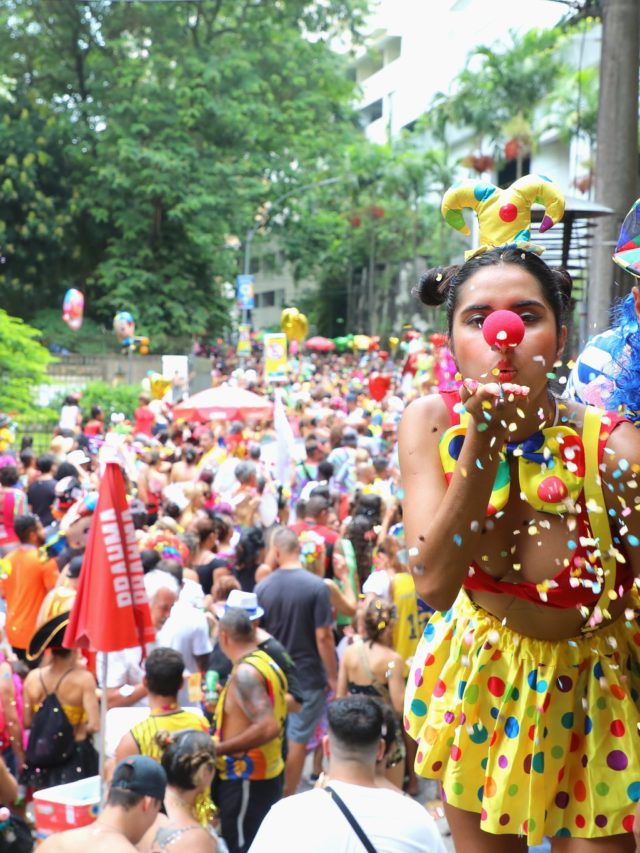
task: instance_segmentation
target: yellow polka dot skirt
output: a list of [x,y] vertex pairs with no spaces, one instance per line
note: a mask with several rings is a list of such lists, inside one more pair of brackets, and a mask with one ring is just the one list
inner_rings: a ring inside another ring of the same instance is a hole
[[525,835],[529,845],[539,844],[544,836],[595,838],[631,832],[636,805],[640,797],[640,627],[637,610],[629,610],[611,625],[593,633],[562,641],[539,641],[513,632],[472,602],[463,590],[449,612],[433,615],[418,646],[409,678],[405,703],[405,727],[418,744],[416,772],[424,777],[442,780],[444,799],[453,806],[480,814],[482,829],[488,833]]

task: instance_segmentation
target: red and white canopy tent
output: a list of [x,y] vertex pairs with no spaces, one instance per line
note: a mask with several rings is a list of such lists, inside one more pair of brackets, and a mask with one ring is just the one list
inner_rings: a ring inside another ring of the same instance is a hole
[[175,406],[173,410],[174,419],[182,418],[186,421],[204,423],[214,419],[237,420],[243,420],[251,418],[260,419],[267,419],[273,417],[273,403],[266,398],[245,389],[224,383],[224,384],[197,393]]

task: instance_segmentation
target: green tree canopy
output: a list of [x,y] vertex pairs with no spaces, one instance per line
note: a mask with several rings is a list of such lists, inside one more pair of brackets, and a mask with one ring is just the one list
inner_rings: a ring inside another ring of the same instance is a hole
[[47,349],[38,342],[39,332],[25,323],[21,319],[10,316],[6,311],[0,309],[0,411],[34,418],[39,413],[33,397],[37,386],[47,381],[46,369],[52,358]]
[[5,82],[0,130],[5,160],[0,162],[0,232],[5,290],[12,306],[28,319],[36,307],[60,305],[66,287],[75,286],[85,291],[87,315],[108,327],[116,310],[132,310],[144,335],[177,335],[223,327],[228,309],[220,285],[240,271],[238,254],[227,248],[229,235],[243,236],[262,204],[305,181],[307,172],[330,171],[331,151],[358,133],[350,105],[353,91],[344,62],[327,44],[335,31],[358,27],[364,0],[281,0],[197,0],[182,3],[112,2],[108,0],[6,0],[0,11],[0,59],[13,76]]

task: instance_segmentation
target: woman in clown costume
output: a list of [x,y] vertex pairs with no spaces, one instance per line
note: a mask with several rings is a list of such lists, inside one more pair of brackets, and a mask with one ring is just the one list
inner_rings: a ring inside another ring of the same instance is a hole
[[[569,274],[548,268],[521,228],[509,239],[502,226],[532,200],[542,199],[549,214],[552,185],[543,197],[536,186],[533,199],[482,185],[462,191],[459,207],[473,206],[482,217],[490,194],[503,194],[491,212],[499,218],[500,232],[481,220],[484,245],[460,266],[429,271],[420,282],[419,295],[425,304],[446,304],[451,349],[464,382],[460,391],[422,397],[407,408],[400,427],[400,449],[406,542],[418,594],[437,610],[424,631],[409,677],[405,706],[405,727],[417,743],[416,772],[441,781],[446,812],[458,852],[518,853],[550,836],[554,852],[635,851],[634,818],[640,794],[640,632],[634,576],[640,573],[640,516],[633,510],[640,459],[640,435],[622,416],[555,399],[548,386],[548,375],[564,350],[571,283]],[[447,193],[442,212],[453,202]],[[557,204],[552,221],[563,213]]]

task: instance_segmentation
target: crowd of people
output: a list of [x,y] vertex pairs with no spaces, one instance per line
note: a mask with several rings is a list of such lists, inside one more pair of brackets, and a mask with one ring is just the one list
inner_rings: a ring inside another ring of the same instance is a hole
[[[18,673],[7,698],[3,757],[25,795],[98,773],[98,739],[106,739],[106,776],[132,756],[145,755],[163,763],[165,743],[187,731],[194,745],[208,735],[216,771],[195,787],[179,786],[195,826],[207,825],[206,849],[249,850],[270,808],[302,787],[328,784],[324,743],[329,731],[329,712],[335,703],[352,698],[348,731],[363,726],[372,746],[356,740],[353,750],[383,750],[362,776],[389,802],[420,790],[413,768],[415,748],[404,732],[402,713],[405,678],[430,611],[417,597],[404,546],[397,441],[398,424],[406,402],[435,380],[434,364],[444,357],[413,332],[395,358],[383,352],[298,356],[297,379],[284,389],[290,432],[287,480],[278,479],[280,439],[271,420],[187,422],[171,416],[172,403],[154,401],[144,390],[130,424],[96,406],[85,412],[80,394],[67,397],[48,450],[35,456],[27,439],[22,448],[9,445],[0,459],[5,665]],[[116,452],[126,479],[129,509],[136,531],[156,641],[148,646],[108,653],[107,682],[101,683],[104,657],[62,647],[63,638],[79,582],[99,489],[103,455]],[[388,849],[441,850],[429,812],[411,812],[408,802],[398,807],[415,816],[407,841]],[[241,366],[228,352],[226,381],[265,394],[254,355]],[[48,697],[70,725],[57,734],[54,758],[50,727],[34,724]],[[368,388],[371,374],[389,374],[389,392],[376,401]],[[375,844],[395,834],[380,824],[369,828]],[[107,702],[107,731],[99,732],[99,701]],[[180,850],[179,837],[158,828],[159,835]],[[148,834],[139,849],[156,849]]]
[[[122,849],[187,851],[444,851],[436,820],[445,813],[457,851],[513,852],[551,840],[554,851],[632,851],[640,834],[633,822],[640,796],[637,732],[640,725],[640,633],[637,620],[640,532],[636,495],[640,456],[635,388],[639,298],[635,288],[605,339],[608,357],[592,369],[593,347],[578,358],[563,397],[558,365],[566,354],[569,274],[549,268],[529,242],[485,247],[462,264],[426,272],[416,293],[425,304],[446,304],[448,334],[425,338],[410,329],[395,353],[379,350],[323,355],[299,352],[275,404],[284,406],[287,428],[276,418],[188,422],[173,414],[173,403],[142,394],[131,424],[70,396],[46,454],[7,445],[0,460],[0,541],[4,616],[0,682],[0,798],[7,807],[9,830],[32,793],[98,773],[97,737],[104,743],[108,801],[94,825],[47,839],[44,850],[78,850],[90,840],[105,848],[114,832]],[[87,550],[105,459],[117,459],[125,479],[155,640],[143,646],[93,655],[63,646],[79,580],[90,568]],[[256,349],[243,363],[217,349],[213,378],[269,396]],[[437,780],[442,800],[426,803],[422,778]],[[491,338],[484,321],[499,311],[506,325]],[[108,709],[106,731],[100,728],[100,707]]]

